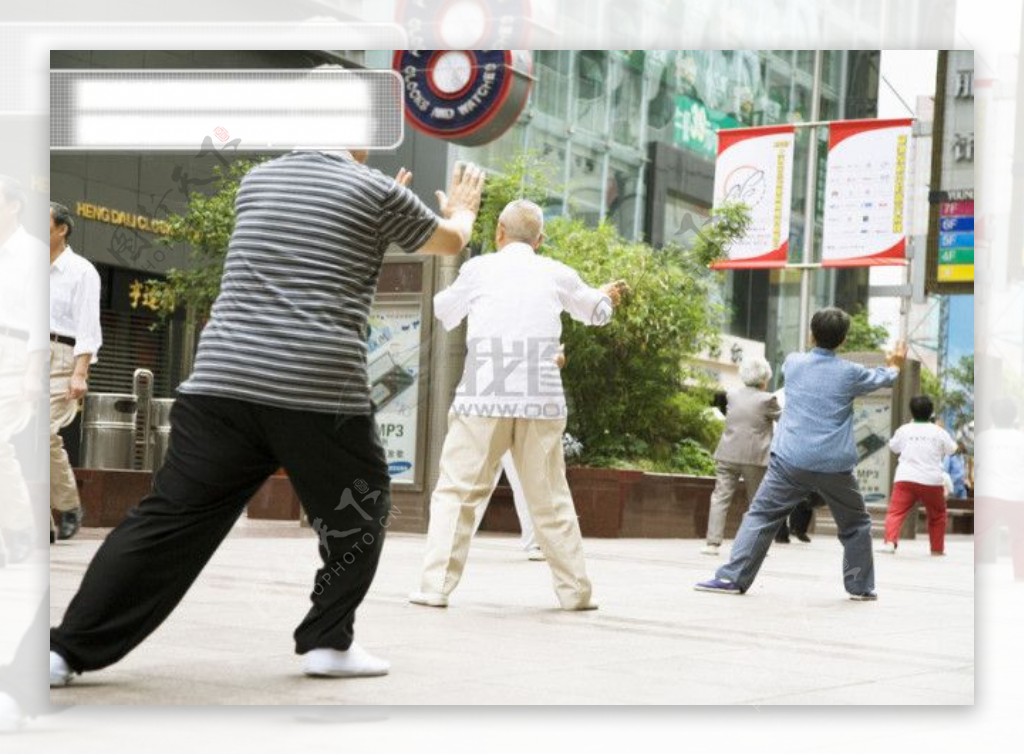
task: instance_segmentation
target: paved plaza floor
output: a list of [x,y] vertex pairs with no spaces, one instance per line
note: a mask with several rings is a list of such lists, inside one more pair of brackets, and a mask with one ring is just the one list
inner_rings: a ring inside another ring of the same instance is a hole
[[[482,535],[474,541],[465,575],[446,610],[410,605],[405,598],[417,586],[424,536],[390,532],[375,582],[357,617],[356,634],[361,645],[392,662],[390,676],[350,680],[304,678],[290,633],[305,612],[317,558],[314,536],[296,524],[242,519],[170,620],[116,666],[79,677],[67,688],[52,691],[51,700],[59,705],[416,705],[543,704],[802,705],[968,705],[974,702],[975,634],[973,546],[969,536],[950,536],[945,558],[930,557],[926,538],[903,543],[897,556],[875,554],[879,601],[863,604],[847,600],[840,578],[841,548],[833,536],[818,536],[809,544],[773,545],[759,578],[746,596],[695,593],[692,583],[710,576],[721,559],[700,554],[701,541],[587,539],[584,545],[599,611],[569,613],[558,610],[547,565],[528,561],[511,536]],[[58,621],[106,530],[85,530],[76,538],[51,547],[51,618]]]

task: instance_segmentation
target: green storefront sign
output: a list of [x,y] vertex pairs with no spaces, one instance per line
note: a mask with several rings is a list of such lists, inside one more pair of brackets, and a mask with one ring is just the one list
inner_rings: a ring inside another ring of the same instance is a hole
[[732,128],[742,125],[737,119],[720,111],[710,109],[700,102],[684,95],[677,95],[673,134],[674,143],[678,146],[713,159],[717,156],[717,131],[722,128]]

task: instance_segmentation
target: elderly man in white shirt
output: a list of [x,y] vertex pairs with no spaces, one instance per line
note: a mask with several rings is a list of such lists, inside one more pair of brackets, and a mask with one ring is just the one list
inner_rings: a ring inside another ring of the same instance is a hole
[[76,534],[81,524],[82,513],[75,479],[59,431],[73,421],[80,399],[86,394],[89,368],[97,359],[97,353],[102,343],[99,309],[100,277],[94,266],[87,260],[74,252],[67,243],[74,226],[70,211],[62,204],[50,202],[50,270],[49,274],[50,316],[50,507],[61,513],[61,520],[51,531],[51,539],[68,539]]
[[477,509],[486,505],[493,490],[502,455],[510,449],[521,480],[539,544],[551,569],[556,594],[563,610],[595,609],[584,563],[581,534],[566,477],[562,444],[567,412],[558,363],[562,311],[584,324],[599,326],[607,324],[626,284],[617,281],[598,289],[587,286],[573,269],[535,252],[543,240],[543,215],[539,205],[520,199],[509,204],[500,215],[496,235],[497,252],[466,261],[453,285],[434,297],[435,314],[448,331],[468,317],[467,348],[464,372],[449,414],[449,426],[441,457],[439,480],[432,496],[425,558],[419,591],[410,595],[410,602],[443,608],[460,579],[466,561]]

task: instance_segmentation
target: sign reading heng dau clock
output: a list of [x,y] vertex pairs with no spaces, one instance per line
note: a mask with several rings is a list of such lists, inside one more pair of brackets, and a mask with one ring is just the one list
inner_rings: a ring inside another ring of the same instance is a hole
[[395,52],[393,66],[402,78],[405,115],[407,122],[421,132],[464,146],[478,146],[495,140],[512,126],[527,102],[532,81],[531,73],[532,61],[529,51],[493,50],[408,50]]

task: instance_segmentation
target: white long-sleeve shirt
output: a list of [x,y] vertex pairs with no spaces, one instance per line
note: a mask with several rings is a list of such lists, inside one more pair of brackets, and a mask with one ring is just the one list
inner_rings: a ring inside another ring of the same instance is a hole
[[92,263],[77,254],[68,246],[50,265],[49,279],[50,311],[49,329],[51,333],[76,339],[73,353],[75,357],[84,354],[91,354],[90,363],[95,363],[102,340],[100,317],[100,277]]
[[463,265],[454,284],[434,297],[434,313],[447,331],[456,328],[463,319],[468,317],[466,362],[451,410],[463,415],[536,419],[558,419],[566,416],[566,407],[559,369],[555,361],[559,348],[562,328],[560,315],[563,311],[582,324],[602,326],[612,317],[612,300],[600,290],[588,286],[574,270],[559,262],[539,255],[526,243],[511,243],[496,253],[473,258]]

